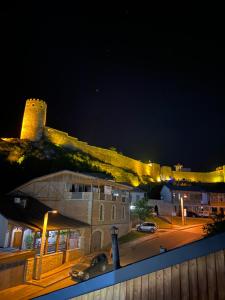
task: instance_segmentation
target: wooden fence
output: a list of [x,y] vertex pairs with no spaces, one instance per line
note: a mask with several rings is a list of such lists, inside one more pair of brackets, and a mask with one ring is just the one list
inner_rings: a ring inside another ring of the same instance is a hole
[[138,262],[108,273],[96,277],[89,280],[40,297],[37,299],[48,300],[60,300],[64,299],[81,300],[120,300],[124,299],[143,300],[147,299],[156,300],[176,300],[184,299],[209,300],[214,299],[225,300],[225,234],[222,234],[204,239]]
[[194,259],[148,274],[99,290],[80,296],[70,299],[77,300],[105,300],[123,299],[136,300],[144,300],[148,299],[155,300],[167,300],[194,299],[198,300],[225,299],[225,269],[224,250]]

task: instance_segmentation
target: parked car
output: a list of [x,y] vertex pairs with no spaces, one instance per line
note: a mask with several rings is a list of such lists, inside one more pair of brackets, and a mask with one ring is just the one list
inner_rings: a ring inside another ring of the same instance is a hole
[[200,211],[198,214],[199,217],[209,217],[210,215],[209,211]]
[[196,213],[192,211],[187,211],[187,217],[192,217],[193,218],[198,217],[200,216]]
[[151,222],[145,222],[136,226],[136,230],[142,232],[146,232],[155,233],[157,230],[157,225],[155,223]]
[[105,271],[106,271],[108,264],[108,259],[106,254],[104,253],[100,253],[96,254],[96,253],[81,258],[79,262],[71,268],[70,275],[72,279],[75,279],[80,281],[87,280],[90,278],[95,276]]

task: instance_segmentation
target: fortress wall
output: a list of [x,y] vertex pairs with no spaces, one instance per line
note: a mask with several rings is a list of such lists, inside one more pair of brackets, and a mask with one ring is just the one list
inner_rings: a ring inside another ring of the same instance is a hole
[[173,171],[173,178],[176,180],[180,180],[184,179],[189,180],[195,182],[203,182],[207,183],[220,182],[224,182],[224,175],[223,170],[218,170],[220,171],[206,172],[187,172],[177,171]]
[[146,175],[151,177],[155,180],[160,177],[160,165],[153,163],[152,166],[149,165],[136,160],[125,156],[120,154],[115,151],[98,147],[88,145],[86,142],[79,141],[79,140],[68,135],[67,133],[47,127],[45,127],[44,134],[51,142],[60,145],[69,147],[72,149],[79,149],[92,156],[106,163],[106,164],[110,164],[116,167],[130,170],[137,173],[141,177]]
[[[164,181],[168,180],[172,177],[176,180],[181,180],[185,179],[194,182],[224,182],[224,178],[225,168],[224,169],[211,172],[192,172],[172,171],[172,168],[168,166],[162,166],[161,169],[159,164],[153,163],[151,165],[143,163],[139,161],[125,156],[120,154],[115,151],[98,147],[88,145],[86,142],[79,141],[78,139],[70,136],[65,132],[54,129],[45,126],[44,132],[44,136],[46,136],[48,140],[57,145],[68,147],[72,149],[79,149],[84,152],[92,156],[97,159],[101,160],[101,162],[96,162],[92,164],[98,167],[102,170],[107,172],[111,174],[115,177],[117,181],[125,181],[129,182],[133,185],[136,186],[140,183],[140,179],[134,174],[126,172],[125,171],[126,170],[130,170],[137,173],[139,177],[148,176],[155,181],[160,181],[160,179]],[[119,168],[126,169],[123,171]]]
[[169,166],[162,166],[161,169],[161,179],[162,181],[166,181],[173,177],[173,175],[172,168]]

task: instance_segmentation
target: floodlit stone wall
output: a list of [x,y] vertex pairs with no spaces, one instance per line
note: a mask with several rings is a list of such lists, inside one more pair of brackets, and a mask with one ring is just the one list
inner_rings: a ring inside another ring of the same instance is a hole
[[[72,149],[78,149],[84,152],[101,161],[102,162],[95,162],[95,165],[99,167],[104,171],[107,171],[113,175],[115,174],[119,179],[118,181],[129,181],[133,183],[133,185],[137,185],[141,182],[136,175],[131,173],[125,174],[127,170],[136,173],[140,177],[147,176],[156,181],[160,176],[160,165],[155,163],[149,164],[142,163],[142,162],[128,157],[120,154],[115,151],[98,147],[88,145],[88,144],[70,136],[67,133],[47,127],[45,127],[44,134],[47,139],[53,143],[57,145],[68,147]],[[125,178],[127,176],[130,178]],[[104,162],[105,164],[100,163]]]
[[78,149],[88,154],[97,160],[93,160],[92,164],[101,170],[109,173],[118,181],[122,182],[122,181],[130,183],[134,186],[138,186],[141,182],[152,181],[165,181],[173,178],[176,180],[183,180],[183,179],[195,182],[224,182],[225,166],[222,167],[222,169],[211,172],[196,172],[172,171],[172,168],[168,166],[164,166],[160,167],[160,165],[156,163],[151,163],[147,164],[123,155],[115,151],[94,146],[90,146],[85,142],[80,141],[76,138],[69,136],[67,133],[51,128],[45,126],[46,120],[47,105],[44,101],[37,99],[28,99],[26,102],[21,133],[21,139],[27,139],[33,141],[37,141],[44,137],[54,144],[73,149]]
[[203,182],[207,183],[224,182],[224,170],[216,170],[218,171],[208,172],[192,172],[174,171],[172,173],[172,177],[176,180],[182,180],[184,179],[193,182]]

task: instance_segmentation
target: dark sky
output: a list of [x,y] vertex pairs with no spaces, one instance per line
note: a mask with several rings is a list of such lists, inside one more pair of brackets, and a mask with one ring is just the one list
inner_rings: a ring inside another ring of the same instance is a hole
[[224,73],[225,61],[223,19],[219,14],[220,8],[195,11],[187,7],[178,8],[178,12],[170,7],[173,12],[137,5],[132,7],[128,5],[92,7],[67,6],[57,5],[53,1],[51,7],[25,6],[9,7],[1,10],[0,17],[1,46],[0,50],[1,68],[1,103],[0,136],[19,136],[25,99],[38,97],[47,100],[48,106],[47,125],[67,132],[90,144],[105,147],[114,146],[125,154],[145,162],[149,160],[162,164],[173,165],[178,162],[195,170],[210,170],[221,164],[225,164],[225,102]]

